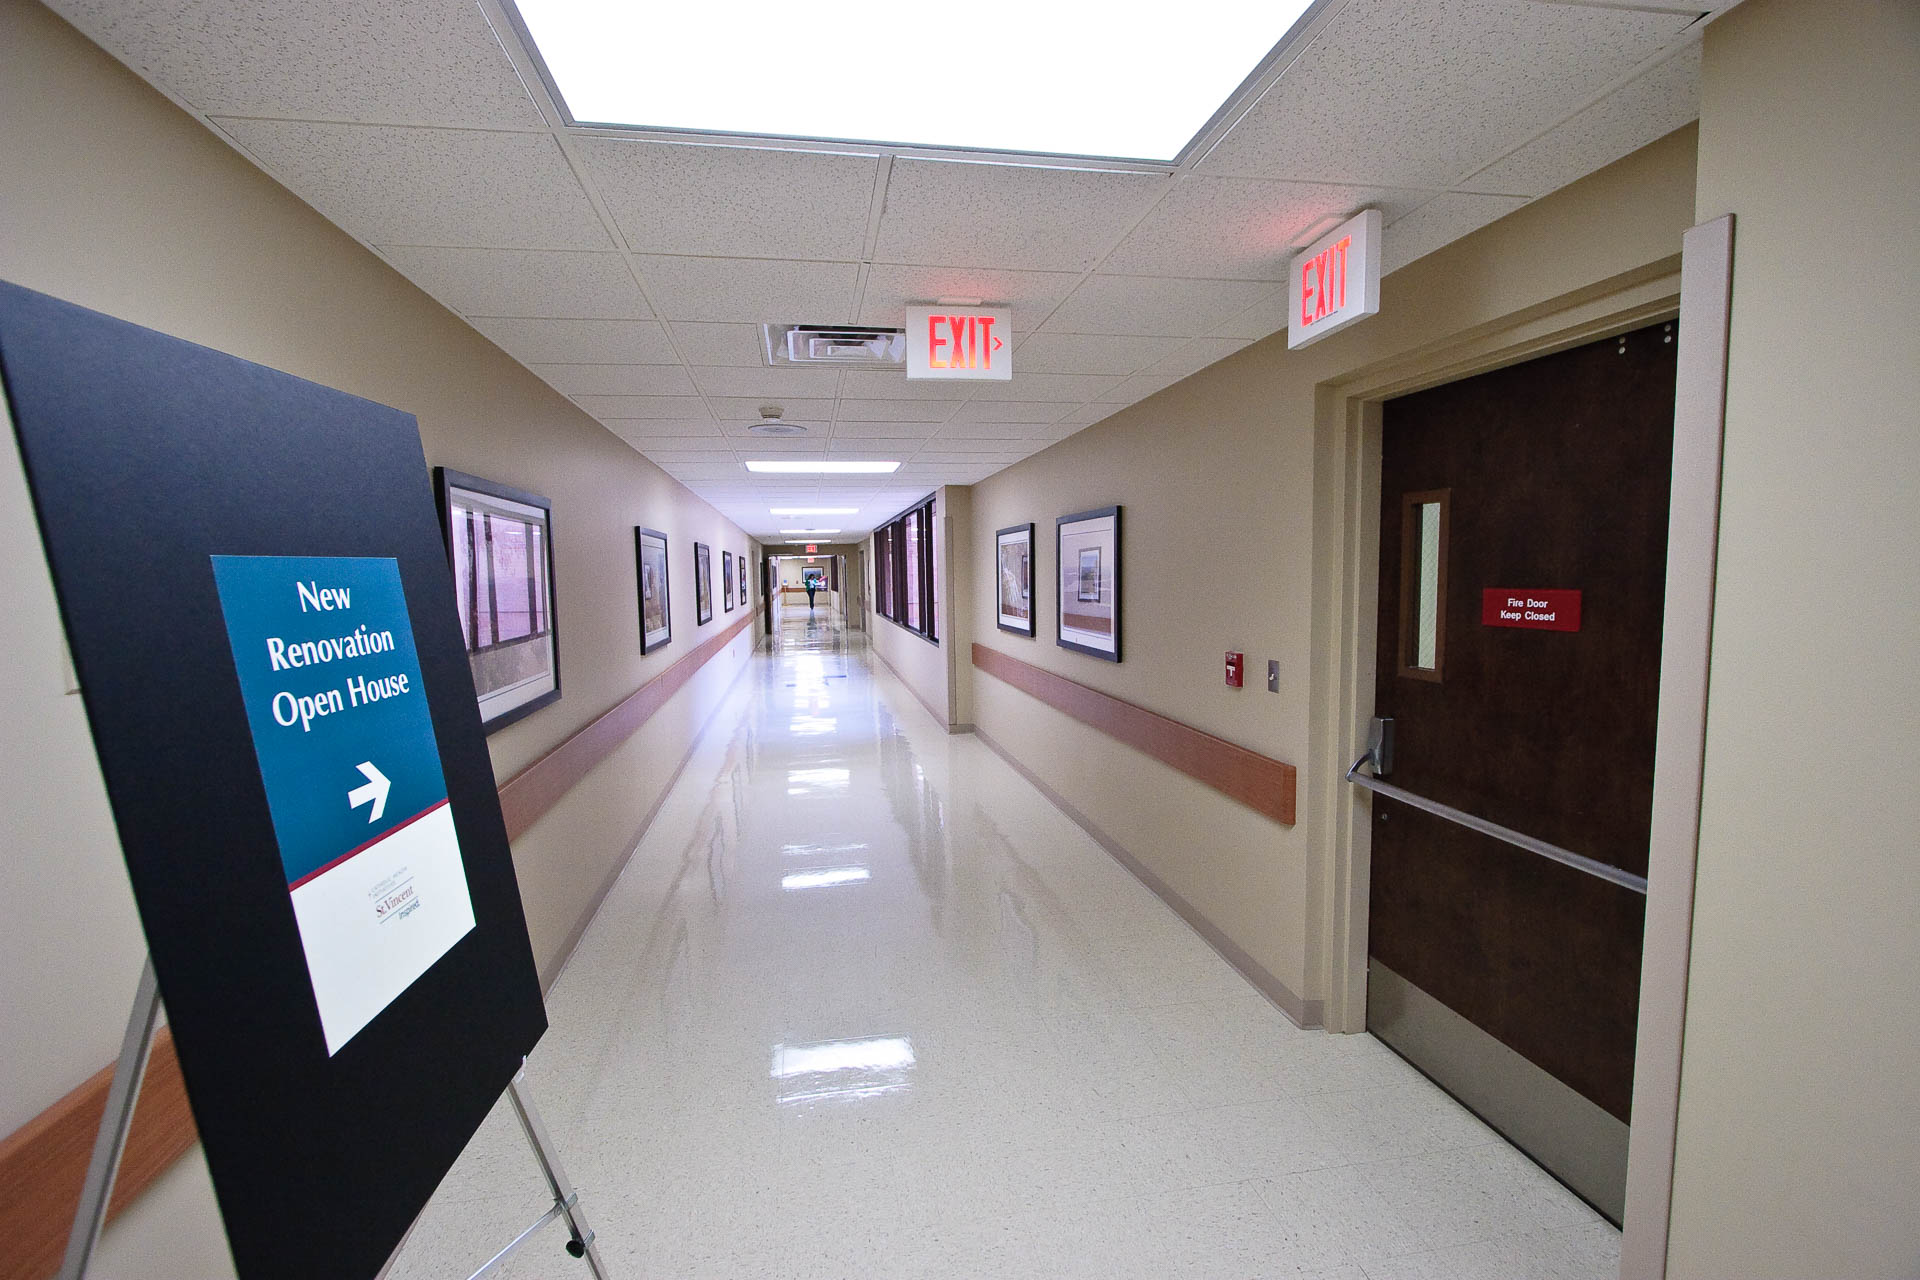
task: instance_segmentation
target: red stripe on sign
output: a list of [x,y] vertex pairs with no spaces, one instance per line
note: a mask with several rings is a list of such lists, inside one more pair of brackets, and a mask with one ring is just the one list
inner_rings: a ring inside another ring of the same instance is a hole
[[1568,632],[1577,632],[1581,629],[1582,591],[1569,589],[1535,589],[1483,588],[1483,626]]
[[449,800],[444,799],[439,802],[395,825],[369,841],[351,850],[305,876],[289,884],[289,892],[295,890],[336,868],[401,830],[419,821],[449,804]]

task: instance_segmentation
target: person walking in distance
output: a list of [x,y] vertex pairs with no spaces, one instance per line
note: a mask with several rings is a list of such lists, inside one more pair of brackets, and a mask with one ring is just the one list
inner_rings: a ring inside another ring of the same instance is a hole
[[809,612],[814,611],[816,593],[818,586],[818,580],[812,575],[805,575],[804,583],[809,603]]

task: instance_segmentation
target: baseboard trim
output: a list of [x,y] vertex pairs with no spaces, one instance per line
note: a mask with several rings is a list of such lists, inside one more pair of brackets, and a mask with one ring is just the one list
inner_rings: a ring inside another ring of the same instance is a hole
[[1207,944],[1301,1029],[1321,1029],[1324,1024],[1324,1001],[1303,999],[1212,923],[1208,918],[982,728],[974,726],[973,734],[1074,822],[1139,881],[1180,916]]

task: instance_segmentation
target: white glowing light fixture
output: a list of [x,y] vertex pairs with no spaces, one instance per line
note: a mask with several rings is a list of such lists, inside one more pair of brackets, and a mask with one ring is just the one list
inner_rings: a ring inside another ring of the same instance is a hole
[[1084,157],[1172,161],[1293,27],[1311,0],[1211,0],[1201,20],[1179,6],[1134,4],[1091,7],[1083,0],[1028,0],[1018,8],[934,5],[887,6],[878,18],[828,22],[814,5],[693,5],[639,5],[627,0],[518,0],[518,9],[573,118],[584,123],[736,134],[901,144]]
[[778,532],[784,535],[796,535],[800,534],[811,535],[826,535],[837,534],[842,531],[836,527],[829,529],[783,529]]
[[750,472],[765,474],[888,474],[898,470],[902,464],[898,461],[819,461],[750,460],[743,463]]
[[831,887],[868,881],[871,876],[870,868],[859,866],[848,866],[787,874],[782,879],[782,889],[789,891]]
[[785,507],[781,508],[769,508],[770,514],[780,517],[815,516],[826,515],[847,515],[856,514],[859,509],[838,507],[831,508],[821,507],[806,508],[796,507]]

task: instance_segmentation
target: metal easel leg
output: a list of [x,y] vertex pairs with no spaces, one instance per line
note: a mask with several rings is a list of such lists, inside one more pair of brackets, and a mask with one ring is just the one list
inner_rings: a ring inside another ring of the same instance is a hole
[[59,1280],[82,1280],[103,1230],[112,1189],[128,1135],[156,1028],[161,1001],[151,957],[144,965],[71,1230]]
[[563,1169],[556,1149],[527,1088],[524,1063],[509,1084],[509,1097],[554,1199],[555,1210],[566,1222],[570,1236],[566,1249],[573,1257],[586,1259],[595,1280],[612,1280],[598,1252],[594,1234],[579,1204],[579,1197]]

